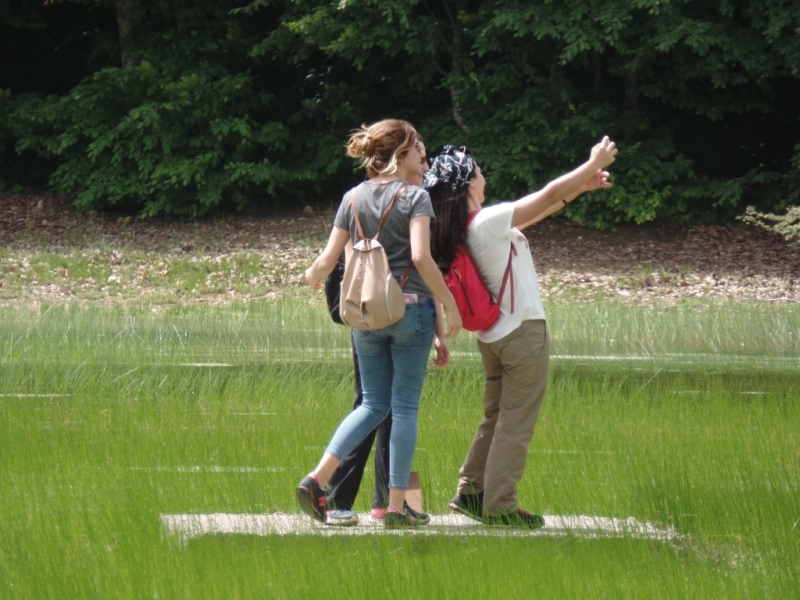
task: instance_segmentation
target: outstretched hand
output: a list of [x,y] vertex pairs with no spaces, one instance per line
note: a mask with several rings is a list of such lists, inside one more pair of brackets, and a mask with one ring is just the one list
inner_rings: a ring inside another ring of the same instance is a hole
[[584,192],[599,189],[612,188],[613,184],[609,182],[610,173],[603,170],[598,170],[592,177],[592,178],[583,185],[581,191]]
[[608,136],[604,136],[602,140],[591,149],[591,160],[599,169],[603,169],[614,162],[616,158],[614,158],[618,151],[614,142],[610,140]]

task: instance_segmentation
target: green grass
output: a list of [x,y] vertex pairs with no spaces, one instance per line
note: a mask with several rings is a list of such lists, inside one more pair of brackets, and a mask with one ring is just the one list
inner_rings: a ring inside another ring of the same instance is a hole
[[[526,474],[518,488],[523,506],[546,514],[630,517],[676,528],[684,537],[674,542],[569,537],[429,537],[203,536],[182,544],[159,528],[159,514],[297,512],[293,486],[317,461],[335,427],[348,410],[353,386],[348,329],[331,324],[322,309],[300,297],[274,302],[219,308],[130,309],[112,308],[0,309],[0,598],[292,598],[307,594],[366,599],[385,593],[421,598],[505,597],[586,598],[787,598],[800,596],[800,339],[800,307],[764,303],[734,304],[684,303],[675,309],[638,309],[610,303],[547,306],[554,354],[549,391],[531,448]],[[471,335],[453,340],[454,363],[443,370],[430,369],[421,406],[419,444],[414,466],[421,474],[427,510],[442,514],[453,492],[459,467],[480,416],[482,372]],[[357,510],[368,509],[368,493],[361,494]]]

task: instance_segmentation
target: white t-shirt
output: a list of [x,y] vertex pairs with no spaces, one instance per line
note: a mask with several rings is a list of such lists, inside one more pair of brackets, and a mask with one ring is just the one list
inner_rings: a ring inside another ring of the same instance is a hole
[[491,293],[497,299],[507,265],[511,243],[515,245],[517,251],[512,258],[512,274],[514,281],[514,312],[511,314],[511,283],[507,283],[500,306],[501,312],[499,319],[492,327],[477,333],[478,339],[487,344],[501,339],[515,330],[526,320],[545,320],[545,315],[539,292],[537,275],[528,243],[523,233],[511,226],[514,207],[512,201],[481,209],[474,217],[467,230],[466,242],[472,256]]

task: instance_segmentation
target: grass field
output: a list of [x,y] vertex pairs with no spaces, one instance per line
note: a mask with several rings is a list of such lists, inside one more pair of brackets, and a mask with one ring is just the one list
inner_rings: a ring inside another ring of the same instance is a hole
[[[800,306],[769,303],[719,304],[686,301],[676,308],[640,309],[610,302],[547,306],[554,353],[550,385],[519,492],[524,508],[550,515],[591,515],[635,519],[675,529],[681,536],[669,541],[589,538],[577,531],[567,536],[418,536],[208,535],[182,543],[160,526],[160,514],[298,512],[293,486],[315,465],[336,425],[348,410],[353,384],[348,331],[329,322],[323,310],[303,297],[263,304],[165,310],[109,308],[0,308],[0,598],[291,598],[310,595],[338,598],[370,598],[387,593],[410,598],[536,597],[541,598],[798,598],[800,589]],[[442,371],[431,368],[422,399],[419,444],[413,468],[420,472],[427,511],[443,514],[454,491],[457,472],[480,416],[482,372],[472,337],[464,333],[452,342],[453,364]],[[358,510],[367,510],[372,474],[368,472]]]

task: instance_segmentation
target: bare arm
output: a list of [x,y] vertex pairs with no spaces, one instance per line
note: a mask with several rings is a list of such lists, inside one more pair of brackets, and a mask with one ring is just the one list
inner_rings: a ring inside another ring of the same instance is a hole
[[450,363],[450,351],[447,342],[444,321],[444,315],[443,308],[440,302],[435,301],[437,312],[434,346],[436,350],[436,358],[433,359],[433,364],[438,367],[443,367]]
[[316,289],[321,288],[321,281],[329,274],[333,271],[340,256],[345,247],[350,241],[350,233],[344,229],[334,226],[331,232],[327,245],[311,266],[305,272],[305,277],[307,284]]
[[592,148],[590,159],[585,163],[574,170],[548,183],[543,189],[521,198],[514,203],[514,211],[512,219],[512,226],[522,228],[541,219],[562,207],[565,199],[576,197],[582,191],[582,187],[594,177],[598,171],[614,162],[617,151],[615,144],[606,136],[603,140]]
[[583,193],[587,191],[591,191],[597,189],[604,189],[614,187],[608,180],[610,174],[606,171],[602,170],[598,170],[592,178],[577,192],[563,199],[563,202],[557,202],[537,217],[530,222],[517,226],[518,228],[522,229],[541,221],[548,216],[560,210]]
[[451,337],[457,334],[461,328],[462,322],[453,296],[445,284],[443,277],[430,253],[430,216],[419,216],[411,219],[410,224],[411,258],[423,280],[433,294],[437,301],[443,305],[447,321],[446,337]]

